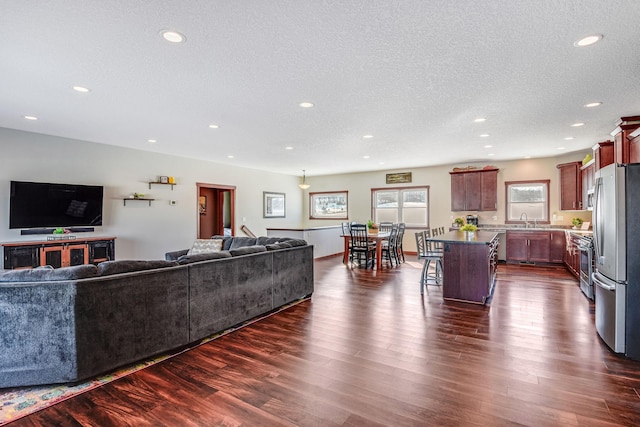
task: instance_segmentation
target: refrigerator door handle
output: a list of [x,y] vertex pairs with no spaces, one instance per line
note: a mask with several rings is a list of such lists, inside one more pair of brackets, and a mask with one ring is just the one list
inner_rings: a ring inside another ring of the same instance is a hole
[[614,285],[610,285],[606,283],[605,283],[599,279],[597,273],[592,273],[592,277],[594,284],[603,289],[609,291],[611,291],[616,292],[616,287],[614,283]]
[[594,204],[593,211],[596,218],[593,225],[594,233],[594,240],[593,238],[595,256],[596,258],[596,263],[601,254],[602,243],[601,239],[600,228],[598,223],[601,212],[600,211],[602,178],[598,177],[596,179],[594,195]]

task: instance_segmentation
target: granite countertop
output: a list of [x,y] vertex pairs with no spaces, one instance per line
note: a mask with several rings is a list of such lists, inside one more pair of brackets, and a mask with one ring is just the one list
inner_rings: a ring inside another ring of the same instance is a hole
[[448,232],[429,239],[428,240],[436,242],[451,243],[478,244],[488,244],[498,237],[498,232],[479,229],[471,235],[473,237],[467,237],[466,233],[458,230]]

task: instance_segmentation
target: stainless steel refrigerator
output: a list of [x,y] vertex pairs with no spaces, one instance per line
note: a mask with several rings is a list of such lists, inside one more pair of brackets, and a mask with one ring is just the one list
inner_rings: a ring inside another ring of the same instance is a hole
[[640,164],[619,165],[611,164],[596,172],[595,199],[593,214],[595,269],[593,275],[595,290],[596,330],[605,343],[617,353],[623,353],[628,357],[640,360],[640,168]]

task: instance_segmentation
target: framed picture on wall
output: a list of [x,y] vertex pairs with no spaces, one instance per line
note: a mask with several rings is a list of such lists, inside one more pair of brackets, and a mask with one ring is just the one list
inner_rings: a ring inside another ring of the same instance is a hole
[[310,203],[309,209],[310,215],[310,219],[348,219],[348,191],[334,191],[336,192],[309,193]]
[[263,192],[263,218],[284,218],[286,214],[285,209],[285,193]]

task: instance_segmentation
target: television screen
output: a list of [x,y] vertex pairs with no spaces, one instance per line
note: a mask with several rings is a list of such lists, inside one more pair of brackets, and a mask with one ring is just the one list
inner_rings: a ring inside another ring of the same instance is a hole
[[89,226],[102,226],[103,186],[97,186],[47,183],[11,181],[9,226],[11,229],[24,228]]

